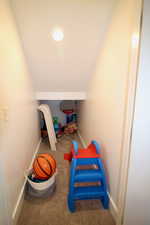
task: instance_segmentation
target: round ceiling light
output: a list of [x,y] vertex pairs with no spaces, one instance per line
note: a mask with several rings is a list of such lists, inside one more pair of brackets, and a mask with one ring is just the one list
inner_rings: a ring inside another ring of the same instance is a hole
[[64,35],[63,31],[59,28],[57,28],[53,30],[52,33],[52,38],[56,41],[62,41],[64,39]]

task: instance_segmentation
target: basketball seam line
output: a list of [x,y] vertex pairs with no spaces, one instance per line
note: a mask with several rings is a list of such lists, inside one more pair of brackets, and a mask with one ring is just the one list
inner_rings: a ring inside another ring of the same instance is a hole
[[48,176],[50,176],[41,166],[37,157],[37,161],[38,165],[42,171],[44,173]]
[[53,172],[53,169],[49,161],[48,160],[45,156],[41,156],[38,158],[42,158],[46,160],[49,166],[51,171]]

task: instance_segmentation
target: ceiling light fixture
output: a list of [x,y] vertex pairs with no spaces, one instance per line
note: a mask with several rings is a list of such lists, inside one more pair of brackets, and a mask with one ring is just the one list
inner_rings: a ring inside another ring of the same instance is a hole
[[52,32],[52,38],[56,41],[62,41],[64,39],[64,35],[63,31],[59,28],[55,28]]

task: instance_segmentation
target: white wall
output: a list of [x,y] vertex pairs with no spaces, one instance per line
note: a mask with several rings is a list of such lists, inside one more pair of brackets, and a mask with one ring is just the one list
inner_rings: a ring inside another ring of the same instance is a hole
[[134,17],[134,10],[136,10],[135,3],[137,1],[123,0],[118,0],[114,6],[112,18],[106,32],[102,47],[99,51],[99,55],[94,73],[91,74],[91,80],[88,93],[88,100],[81,104],[79,119],[80,117],[80,131],[83,138],[87,143],[94,139],[101,143],[103,151],[103,156],[108,177],[110,193],[115,213],[117,213],[118,203],[118,197],[120,173],[123,135],[124,129],[124,122],[126,102],[128,79],[129,66],[131,49],[131,40],[133,32],[132,32]]
[[149,47],[150,43],[150,28],[149,24],[150,18],[150,4],[149,0],[145,0],[144,3],[143,24],[142,31],[142,35],[140,55],[140,59],[138,77],[136,97],[135,110],[132,139],[129,172],[127,191],[126,204],[125,212],[124,225],[150,225],[150,106],[149,102],[150,90],[150,61],[149,63],[150,55]]
[[7,208],[8,212],[10,208],[11,217],[15,208],[24,180],[24,171],[28,167],[36,147],[39,140],[38,123],[36,105],[33,94],[32,90],[31,83],[28,71],[25,61],[21,45],[12,13],[8,0],[0,0],[0,13],[1,17],[0,22],[0,63],[1,61],[0,72],[1,76],[0,77],[0,163],[4,172],[5,183],[3,183],[3,188],[7,194],[9,205],[9,209]]
[[[35,89],[38,92],[78,92],[87,90],[88,81],[91,76],[102,40],[103,40],[103,35],[112,10],[113,4],[117,0],[90,0],[86,1],[76,0],[44,0],[12,0],[13,7],[17,20],[18,26],[24,45],[24,47]],[[51,34],[52,29],[58,26],[64,30],[64,40],[61,42],[56,42],[52,39]]]

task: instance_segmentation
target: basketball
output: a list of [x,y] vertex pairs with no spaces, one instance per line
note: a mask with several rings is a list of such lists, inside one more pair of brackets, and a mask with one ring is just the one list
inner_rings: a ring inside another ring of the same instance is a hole
[[44,179],[44,180],[49,178],[55,173],[56,169],[56,162],[54,158],[49,154],[45,153],[47,154],[39,154],[35,160],[34,159],[33,168],[34,173],[36,176],[36,178],[40,179]]

